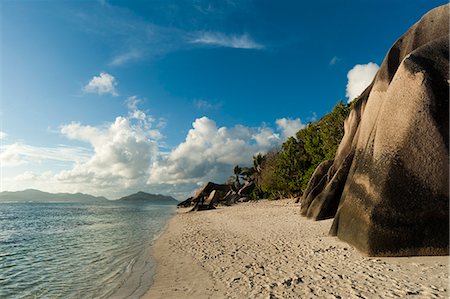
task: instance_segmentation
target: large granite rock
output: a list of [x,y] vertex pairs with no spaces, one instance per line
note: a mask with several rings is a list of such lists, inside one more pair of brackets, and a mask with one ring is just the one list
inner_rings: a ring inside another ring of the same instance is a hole
[[177,207],[187,207],[191,206],[193,197],[190,197],[185,200],[177,204]]
[[[325,184],[329,182],[328,176],[328,172],[333,164],[334,160],[327,160],[320,163],[315,170],[308,184],[306,189],[303,194],[303,198],[301,208],[301,215],[306,216],[312,217],[307,214],[310,209],[309,215],[313,213],[313,209],[310,207],[315,197],[319,195],[322,191],[325,185]],[[335,210],[333,214],[334,217]]]
[[191,201],[195,205],[190,211],[199,211],[203,210],[214,209],[218,201],[220,201],[220,192],[225,194],[227,192],[232,188],[228,185],[222,184],[217,184],[209,182],[203,186],[196,191]]
[[209,182],[204,185],[198,189],[196,191],[194,195],[192,200],[193,202],[197,202],[200,198],[207,196],[214,190],[216,190],[224,192],[228,192],[231,188],[229,185],[223,184],[216,184],[212,182]]
[[256,185],[255,183],[251,181],[252,182],[247,182],[239,189],[238,194],[241,196],[249,196],[252,192],[255,189]]
[[449,4],[431,11],[412,27],[392,46],[374,80],[360,97],[345,122],[345,134],[336,154],[333,164],[325,171],[325,166],[313,176],[302,200],[302,214],[317,220],[335,216],[330,233],[351,244],[371,256],[444,255],[449,255],[449,121],[449,60]]
[[224,205],[229,206],[233,205],[234,204],[239,200],[241,196],[234,191],[232,190],[230,190],[224,197],[222,201]]

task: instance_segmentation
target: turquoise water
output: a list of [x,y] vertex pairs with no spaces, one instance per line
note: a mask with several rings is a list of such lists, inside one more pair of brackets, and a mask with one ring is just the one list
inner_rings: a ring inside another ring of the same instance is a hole
[[0,298],[139,298],[150,286],[154,264],[150,256],[149,247],[156,236],[160,233],[175,210],[175,206],[125,203],[101,203],[95,204],[73,203],[0,203]]

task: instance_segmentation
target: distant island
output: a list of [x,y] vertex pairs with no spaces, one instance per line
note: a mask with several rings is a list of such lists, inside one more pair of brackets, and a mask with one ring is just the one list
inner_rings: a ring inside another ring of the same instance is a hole
[[52,193],[44,192],[39,190],[31,189],[26,190],[13,192],[5,191],[0,193],[0,202],[105,202],[109,200],[102,196],[97,197],[92,195],[80,193]]
[[117,201],[126,202],[144,203],[161,204],[177,204],[180,202],[170,196],[167,196],[159,194],[152,194],[140,191],[134,194],[129,195],[121,198]]
[[97,196],[81,193],[51,193],[33,189],[26,189],[28,190],[10,192],[8,191],[0,192],[0,202],[33,202],[40,203],[57,202],[80,203],[116,202],[144,203],[161,204],[177,204],[179,203],[174,197],[157,194],[152,194],[141,191],[121,198],[117,200],[110,200],[102,196]]

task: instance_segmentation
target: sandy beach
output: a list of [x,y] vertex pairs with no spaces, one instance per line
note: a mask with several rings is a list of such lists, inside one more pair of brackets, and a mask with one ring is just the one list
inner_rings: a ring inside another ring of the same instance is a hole
[[328,235],[332,220],[315,222],[300,216],[300,207],[288,199],[276,201],[264,201],[243,203],[230,207],[220,207],[215,210],[191,213],[186,213],[186,209],[179,210],[176,216],[172,218],[165,233],[155,242],[152,252],[158,263],[152,287],[143,298],[147,299],[158,298],[401,298],[410,296],[414,298],[449,298],[449,280],[448,257],[375,258],[364,256],[351,246]]

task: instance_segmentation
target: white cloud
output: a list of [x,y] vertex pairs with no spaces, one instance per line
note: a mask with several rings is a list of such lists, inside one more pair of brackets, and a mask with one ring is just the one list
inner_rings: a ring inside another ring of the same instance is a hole
[[31,182],[35,181],[52,180],[53,178],[53,174],[51,171],[47,171],[42,173],[37,173],[33,171],[25,171],[25,172],[14,177],[14,180],[18,181],[22,181]]
[[[0,160],[3,166],[18,166],[26,164],[27,172],[15,177],[8,176],[2,180],[6,189],[15,189],[36,188],[52,192],[82,192],[97,195],[103,195],[114,198],[140,190],[145,190],[150,168],[158,153],[157,148],[157,140],[162,138],[162,134],[152,127],[156,121],[145,112],[138,109],[139,98],[131,96],[126,103],[129,109],[127,116],[117,116],[114,122],[100,126],[90,126],[74,122],[60,126],[60,133],[70,139],[88,143],[91,149],[76,147],[59,146],[54,148],[41,148],[17,143],[1,147]],[[66,162],[54,164],[49,162],[49,160]],[[53,171],[51,175],[46,171],[49,167]]]
[[[49,192],[73,192],[67,189],[61,190],[59,184],[54,179],[53,173],[51,171],[37,172],[28,170],[18,175],[10,176],[3,176],[2,181],[0,185],[0,191],[15,191],[27,189],[38,189]],[[72,191],[76,193],[76,190]]]
[[336,56],[335,56],[330,60],[329,65],[334,65],[341,61],[341,58],[340,58]]
[[197,109],[202,110],[215,110],[219,109],[222,105],[222,103],[212,103],[203,99],[197,99],[195,100],[194,101],[194,105]]
[[117,96],[118,94],[116,90],[117,82],[115,78],[111,75],[107,73],[101,72],[99,76],[94,76],[90,81],[84,88],[84,91],[87,92],[92,93],[96,93],[100,95],[106,94],[110,94],[114,96]]
[[87,142],[92,146],[94,153],[86,162],[76,163],[72,169],[63,171],[57,174],[56,178],[60,183],[75,184],[86,187],[83,189],[92,190],[102,188],[110,193],[118,192],[131,188],[142,188],[148,176],[149,168],[157,153],[157,141],[162,135],[158,130],[152,129],[154,119],[142,111],[137,109],[138,98],[130,96],[128,103],[129,112],[127,117],[121,116],[117,117],[114,122],[104,127],[95,127],[73,123],[62,126],[60,131],[68,138]]
[[143,56],[143,55],[140,51],[133,49],[132,49],[113,58],[113,59],[110,63],[110,65],[115,66],[119,66],[127,63],[133,61],[141,59]]
[[201,5],[201,3],[197,5],[194,5],[194,8],[201,13],[206,15],[211,14],[215,12],[215,10],[211,3],[208,3],[204,6]]
[[218,32],[197,32],[190,40],[190,42],[196,44],[200,44],[214,46],[235,48],[244,49],[263,49],[264,47],[263,45],[256,42],[247,34],[239,35],[228,35]]
[[305,127],[306,126],[300,122],[302,121],[298,118],[294,119],[288,118],[280,118],[282,119],[277,119],[276,122],[278,129],[281,133],[284,138],[286,139],[290,137],[295,136],[297,132]]
[[153,184],[163,183],[168,184],[178,184],[191,185],[208,181],[224,182],[231,173],[233,166],[237,164],[244,165],[251,164],[253,155],[259,152],[266,152],[280,143],[280,137],[271,129],[266,127],[260,128],[253,128],[237,125],[231,128],[223,127],[218,127],[214,121],[206,117],[202,117],[195,120],[192,126],[188,133],[184,142],[180,144],[165,157],[161,157],[152,167],[148,183]]
[[[95,34],[107,43],[114,49],[113,55],[109,63],[110,66],[118,66],[142,60],[155,58],[176,51],[182,51],[194,47],[215,46],[250,49],[261,49],[267,47],[256,42],[247,34],[227,35],[227,34],[208,31],[202,31],[205,23],[210,22],[211,17],[215,18],[218,27],[237,11],[241,12],[251,12],[253,4],[240,2],[239,5],[229,0],[212,3],[200,1],[178,1],[175,5],[169,1],[158,1],[160,17],[169,21],[166,25],[145,20],[128,9],[115,5],[103,0],[98,0],[101,5],[98,5],[91,10],[75,11],[74,16],[74,23],[89,34]],[[185,11],[193,13],[194,23],[185,21]]]
[[346,89],[346,95],[348,99],[348,102],[350,102],[360,95],[369,85],[371,83],[379,68],[379,66],[372,62],[367,63],[369,64],[362,64],[364,65],[359,64],[355,65],[347,74],[348,81]]
[[18,145],[17,144],[13,144],[13,145],[2,146],[1,148],[0,159],[0,164],[1,168],[8,167],[14,167],[22,165],[27,163],[27,161],[21,157],[20,153],[17,149]]
[[0,132],[0,140],[6,139],[7,135],[5,132],[1,131]]
[[0,161],[2,167],[14,167],[31,163],[41,163],[46,160],[50,160],[68,162],[79,162],[87,160],[90,152],[88,149],[79,147],[58,146],[53,148],[49,147],[40,147],[32,146],[20,143],[15,143],[1,146]]
[[135,127],[131,124],[130,120],[124,117],[117,117],[115,121],[109,127],[101,129],[96,128],[98,134],[92,134],[90,128],[76,123],[66,125],[61,128],[61,132],[70,138],[88,141],[94,149],[94,154],[86,163],[77,163],[73,169],[60,173],[57,178],[63,181],[84,181],[88,180],[101,185],[115,185],[117,180],[133,180],[143,176],[147,173],[152,157],[156,152],[156,146],[155,142],[151,140],[149,135],[140,127]]
[[276,130],[263,124],[259,127],[248,127],[241,125],[229,127],[219,127],[211,118],[203,117],[195,120],[184,141],[169,150],[162,141],[164,137],[159,128],[164,126],[165,120],[152,117],[148,112],[139,109],[140,99],[133,95],[126,100],[128,110],[125,115],[116,117],[114,121],[100,126],[93,126],[76,122],[62,125],[59,132],[68,139],[86,143],[87,147],[72,147],[60,145],[55,147],[37,147],[19,143],[1,146],[0,159],[2,167],[6,166],[11,167],[26,165],[26,172],[16,175],[21,168],[15,168],[3,180],[3,188],[16,190],[28,188],[35,188],[51,192],[80,192],[116,198],[140,190],[156,193],[170,194],[180,199],[188,196],[201,184],[208,181],[223,182],[232,174],[233,167],[237,164],[242,166],[251,165],[253,155],[266,152],[279,146],[287,137],[292,135],[303,126],[300,119],[281,118],[276,120]]
[[307,118],[308,122],[315,122],[319,119],[317,119],[317,115],[316,112],[312,112],[312,115],[311,116]]
[[252,135],[252,139],[256,140],[256,145],[258,149],[253,153],[260,152],[265,152],[270,149],[279,144],[281,140],[279,134],[275,133],[274,133],[272,129],[267,127],[261,127],[263,128],[258,128],[258,132],[257,132]]

